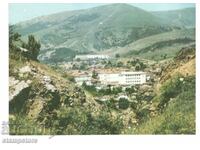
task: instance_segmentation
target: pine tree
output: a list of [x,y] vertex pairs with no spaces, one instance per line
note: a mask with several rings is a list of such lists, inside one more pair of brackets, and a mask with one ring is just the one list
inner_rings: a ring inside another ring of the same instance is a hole
[[37,60],[37,56],[38,57],[41,45],[38,41],[36,41],[34,36],[33,35],[29,35],[28,38],[28,42],[26,46],[26,47],[29,51],[29,58],[33,60]]

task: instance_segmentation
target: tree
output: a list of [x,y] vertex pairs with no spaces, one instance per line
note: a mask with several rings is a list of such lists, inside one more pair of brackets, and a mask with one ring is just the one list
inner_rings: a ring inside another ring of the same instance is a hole
[[161,55],[162,58],[165,59],[167,58],[167,54],[165,54]]
[[131,88],[127,88],[126,87],[125,92],[129,94],[129,95],[135,92],[135,90],[133,86]]
[[123,62],[119,61],[117,64],[117,67],[123,67]]
[[120,58],[120,55],[118,53],[114,56],[117,58]]
[[76,61],[80,62],[82,60],[79,58],[77,58]]
[[14,27],[15,26],[11,25],[9,27],[9,50],[14,50],[17,48],[14,46],[14,42],[21,41],[20,37],[22,36],[18,33],[16,32],[14,32]]
[[106,65],[104,66],[107,67],[112,67],[113,66],[111,61],[108,61]]
[[85,70],[86,68],[86,64],[82,63],[81,64],[79,68],[81,70]]
[[77,65],[75,64],[72,65],[72,70],[74,70],[78,69]]
[[38,57],[41,45],[38,41],[36,41],[35,37],[33,35],[29,35],[28,38],[28,43],[24,45],[24,48],[28,49],[29,53],[28,51],[28,57],[33,60],[37,60],[37,56]]
[[98,75],[98,74],[94,69],[92,73],[92,78],[95,79],[97,79]]
[[82,87],[87,88],[87,85],[85,81],[82,83]]
[[122,109],[127,109],[129,106],[129,101],[128,100],[124,98],[121,98],[120,97],[119,101],[118,105],[119,103],[119,108]]
[[139,71],[141,68],[141,66],[138,62],[135,66],[135,71]]
[[140,64],[140,69],[143,70],[147,67],[146,66],[143,62],[138,63]]

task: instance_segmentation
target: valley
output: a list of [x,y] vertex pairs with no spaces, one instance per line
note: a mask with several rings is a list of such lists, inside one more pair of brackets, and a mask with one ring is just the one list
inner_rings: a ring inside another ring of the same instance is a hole
[[[141,9],[128,4],[112,4],[88,9],[69,11],[43,16],[16,24],[10,27],[9,34],[9,108],[10,134],[17,135],[72,135],[117,134],[195,134],[195,60],[195,25],[194,8],[178,10],[158,12],[152,12]],[[22,125],[26,130],[16,130],[16,125]]]

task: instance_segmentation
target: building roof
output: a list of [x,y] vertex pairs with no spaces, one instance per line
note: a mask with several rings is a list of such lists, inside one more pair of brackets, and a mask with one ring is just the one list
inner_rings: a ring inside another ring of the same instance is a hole
[[138,71],[140,72],[121,72],[121,74],[147,74],[144,72]]

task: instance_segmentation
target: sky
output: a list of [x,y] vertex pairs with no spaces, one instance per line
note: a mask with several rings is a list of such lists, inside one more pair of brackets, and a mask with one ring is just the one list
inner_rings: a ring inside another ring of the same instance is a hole
[[[9,24],[14,24],[23,21],[31,19],[35,17],[52,14],[55,13],[65,11],[74,10],[85,9],[94,7],[102,5],[106,5],[105,4],[95,3],[83,3],[77,4],[55,3],[48,3],[44,4],[40,3],[32,3],[34,4],[28,3],[13,3],[9,4]],[[180,4],[176,3],[170,4],[160,3],[146,3],[144,4],[140,3],[136,3],[134,4],[130,4],[132,5],[143,9],[148,11],[152,11],[171,10],[180,9],[190,7],[195,7],[195,4],[186,3]]]

